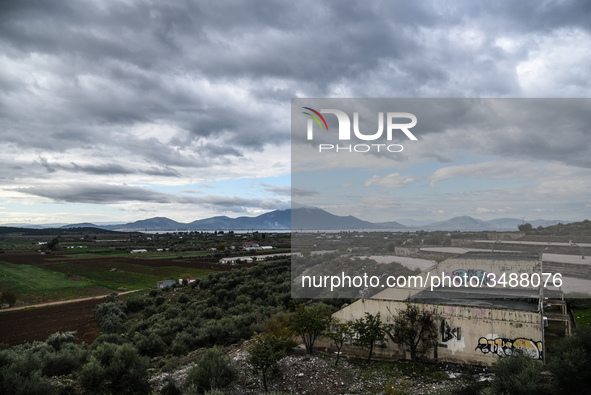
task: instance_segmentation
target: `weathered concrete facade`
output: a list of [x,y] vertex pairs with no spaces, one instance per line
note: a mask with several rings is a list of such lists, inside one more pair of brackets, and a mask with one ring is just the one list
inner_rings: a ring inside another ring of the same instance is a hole
[[[370,298],[358,300],[332,315],[342,321],[351,321],[364,317],[366,313],[374,314],[380,313],[381,318],[392,330],[395,316],[406,307],[406,299],[435,314],[438,330],[438,347],[427,354],[418,354],[424,358],[460,363],[491,365],[499,358],[511,354],[513,350],[520,349],[535,359],[543,359],[543,326],[540,287],[523,287],[495,293],[485,287],[462,293],[463,289],[446,288],[432,293],[425,289],[389,289]],[[446,260],[430,270],[431,274],[451,273],[481,275],[480,271],[497,275],[504,273],[532,273],[541,271],[541,264],[535,255],[510,253],[480,254],[471,253]],[[384,343],[376,346],[373,353],[378,357],[389,357],[399,359],[409,359],[408,351],[397,344],[389,337]],[[356,347],[351,346],[344,352],[366,353]]]
[[[421,307],[436,314],[439,331],[438,336],[437,360],[450,362],[488,365],[492,364],[501,356],[509,355],[514,348],[521,348],[534,358],[542,358],[542,333],[541,316],[538,311],[527,311],[498,308],[421,303]],[[364,316],[367,312],[374,315],[379,312],[383,321],[389,325],[393,325],[395,315],[406,307],[405,301],[372,298],[357,301],[332,315],[342,321],[351,321]],[[388,339],[374,349],[374,354],[378,357],[390,357],[398,359],[409,359],[408,351]],[[430,351],[428,355],[421,355],[429,359],[435,359],[435,351]],[[351,349],[357,353],[360,350]]]

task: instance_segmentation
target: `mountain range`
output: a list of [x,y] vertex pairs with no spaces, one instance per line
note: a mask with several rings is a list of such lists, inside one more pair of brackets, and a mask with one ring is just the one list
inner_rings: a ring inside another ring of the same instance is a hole
[[[397,221],[375,223],[362,220],[353,216],[338,216],[318,208],[307,206],[284,210],[276,210],[254,217],[245,217],[232,218],[225,216],[218,216],[186,223],[178,222],[165,217],[156,217],[124,224],[104,224],[82,223],[62,225],[61,228],[70,228],[93,227],[107,230],[128,231],[177,231],[200,230],[343,230],[385,230],[408,231],[423,230],[436,231],[516,231],[518,226],[524,222],[520,219],[504,218],[484,221],[467,216],[454,217],[445,221],[435,222],[421,222],[408,219]],[[527,221],[534,227],[553,225],[560,222],[567,223],[569,221],[552,221],[539,219],[534,221]],[[15,224],[7,224],[7,226],[18,226]],[[36,224],[35,228],[42,227]],[[33,227],[24,225],[22,227]]]

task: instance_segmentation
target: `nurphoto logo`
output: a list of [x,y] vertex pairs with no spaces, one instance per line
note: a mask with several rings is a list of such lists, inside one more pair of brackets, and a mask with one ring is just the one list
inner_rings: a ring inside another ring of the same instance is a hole
[[[409,130],[417,124],[417,118],[414,114],[405,112],[387,112],[385,118],[383,112],[378,112],[378,129],[375,133],[367,134],[361,132],[359,125],[359,112],[353,112],[353,134],[357,140],[370,141],[383,140],[384,128],[384,117],[386,120],[386,141],[391,142],[396,131],[401,131],[409,139],[413,141],[418,140],[414,134]],[[319,127],[321,131],[329,131],[328,125],[325,118],[322,114],[332,114],[336,116],[338,123],[338,141],[350,141],[352,137],[351,128],[351,122],[349,116],[343,111],[335,109],[322,109],[319,111],[309,107],[301,107],[307,110],[302,113],[309,116],[307,124],[307,140],[314,140],[314,121]],[[394,152],[400,152],[404,149],[401,144],[354,144],[344,145],[323,143],[318,146],[319,152],[331,151],[336,152],[344,151],[349,152],[368,152],[372,151],[379,152],[383,151]],[[400,120],[410,120],[410,122],[400,123]]]

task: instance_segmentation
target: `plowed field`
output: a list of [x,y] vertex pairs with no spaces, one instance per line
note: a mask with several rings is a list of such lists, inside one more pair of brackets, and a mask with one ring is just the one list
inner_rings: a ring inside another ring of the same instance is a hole
[[96,305],[104,302],[103,298],[52,306],[40,307],[34,309],[0,313],[0,342],[15,345],[29,342],[46,340],[49,335],[59,331],[77,331],[77,342],[92,343],[99,335],[98,325],[93,312]]

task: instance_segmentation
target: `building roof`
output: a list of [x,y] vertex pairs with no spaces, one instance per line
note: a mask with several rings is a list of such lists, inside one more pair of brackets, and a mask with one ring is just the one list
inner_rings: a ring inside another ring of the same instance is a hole
[[539,291],[535,289],[521,289],[505,288],[501,289],[491,288],[449,288],[445,287],[432,290],[426,289],[417,293],[410,298],[412,300],[430,303],[480,307],[493,307],[517,310],[538,311],[539,307]]
[[524,260],[539,261],[540,259],[539,254],[535,253],[525,252],[492,252],[471,251],[449,259],[458,259],[491,260],[507,261],[510,260],[520,261]]

